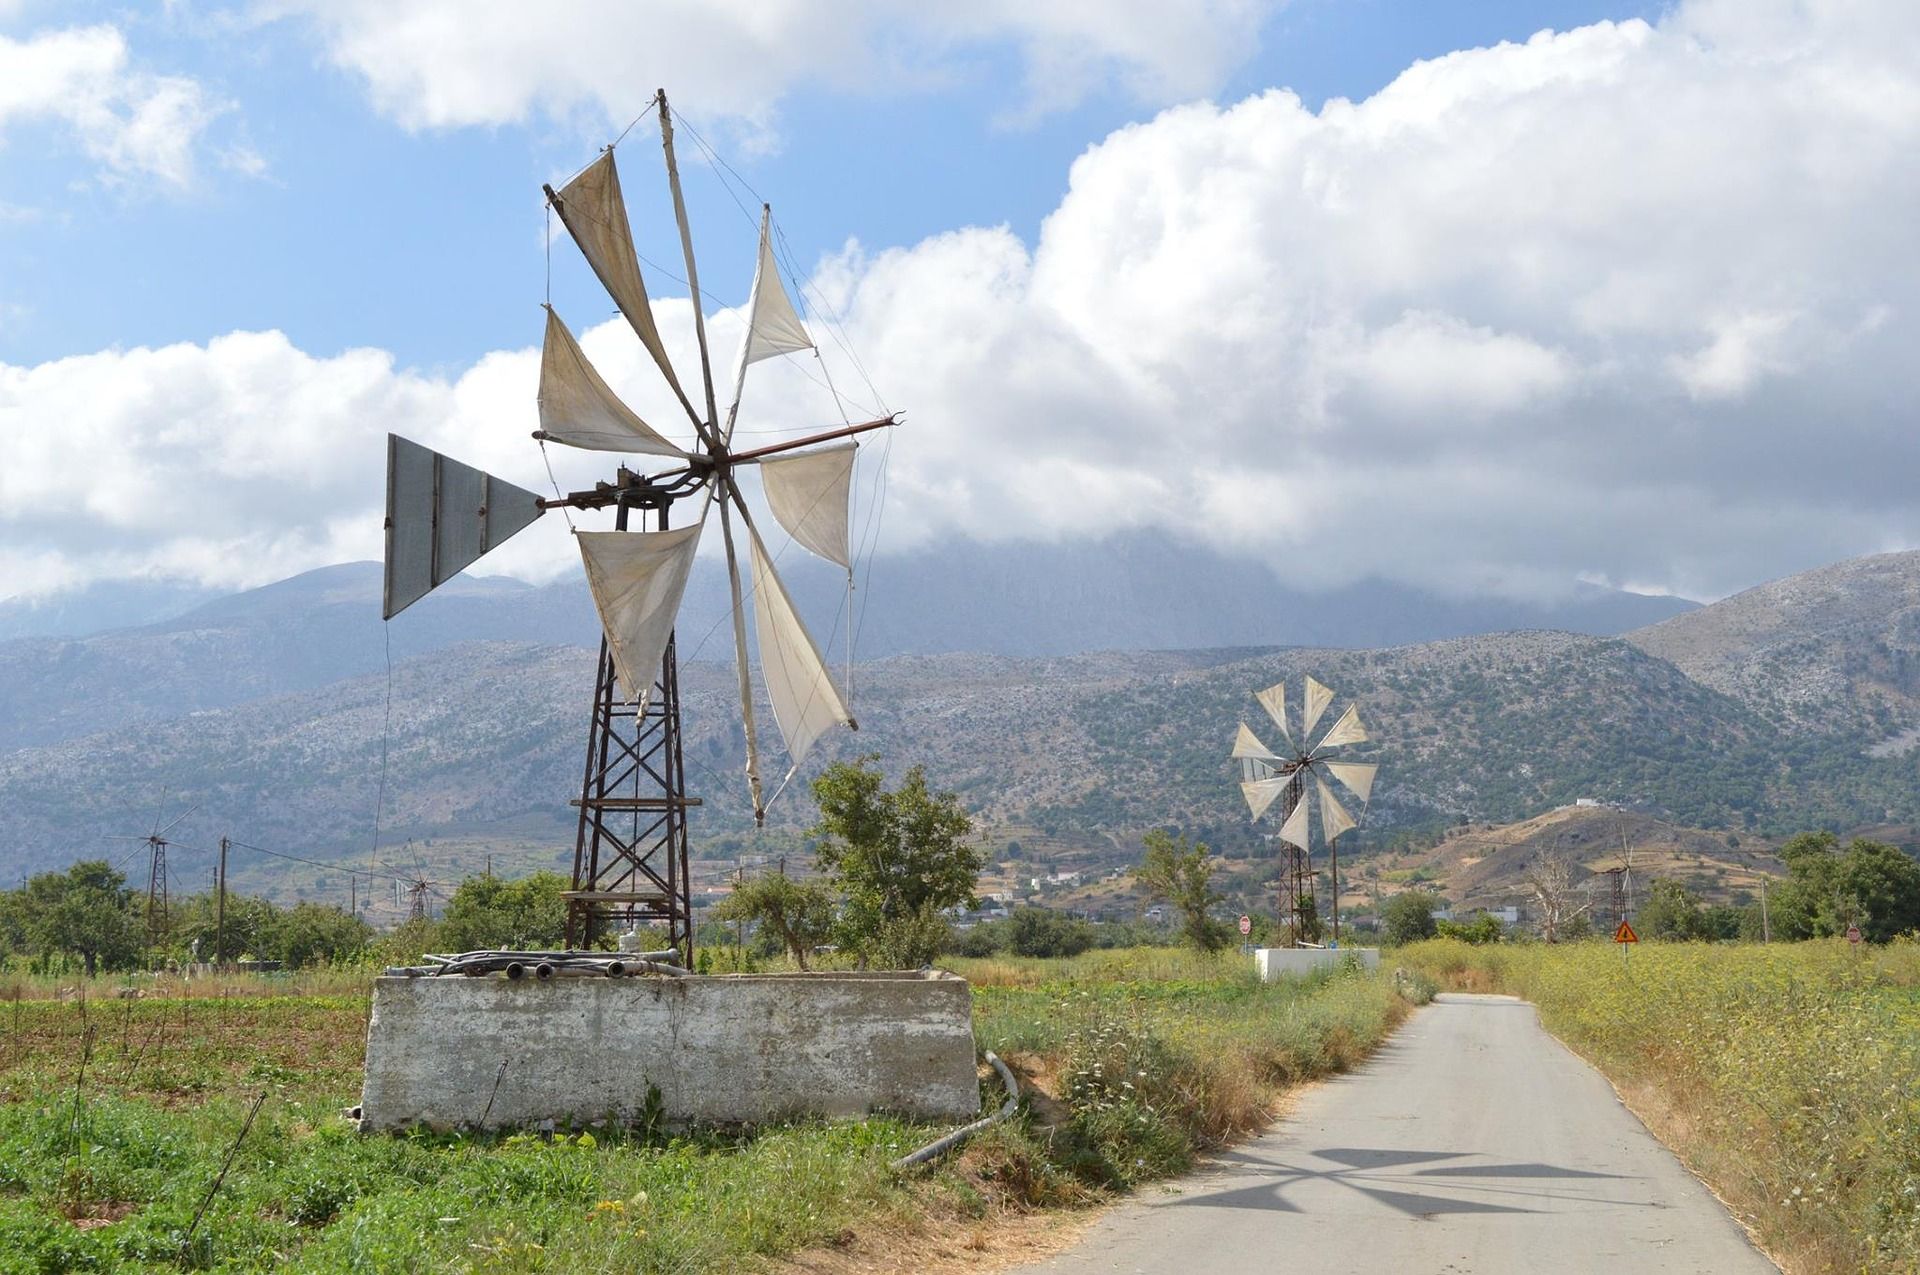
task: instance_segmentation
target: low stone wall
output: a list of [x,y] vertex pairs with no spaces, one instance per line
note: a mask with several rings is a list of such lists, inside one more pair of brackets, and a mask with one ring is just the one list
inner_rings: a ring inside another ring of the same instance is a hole
[[1339,967],[1348,958],[1355,958],[1368,970],[1378,969],[1380,950],[1371,948],[1316,949],[1312,948],[1262,948],[1255,951],[1256,966],[1263,981],[1273,981],[1281,977],[1305,975],[1316,970]]
[[955,974],[878,972],[684,977],[563,978],[511,981],[497,977],[381,977],[375,982],[361,1109],[363,1130],[527,1127],[549,1119],[560,1123],[629,1118],[645,1107],[649,1085],[659,1088],[662,1115],[670,1122],[756,1123],[799,1116],[855,1116],[882,1112],[932,1120],[972,1118],[979,1107],[969,985]]

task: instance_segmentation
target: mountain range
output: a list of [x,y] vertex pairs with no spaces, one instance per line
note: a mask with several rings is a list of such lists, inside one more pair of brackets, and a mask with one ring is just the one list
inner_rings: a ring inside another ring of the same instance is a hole
[[[877,571],[853,683],[860,733],[833,737],[824,758],[878,753],[891,769],[923,761],[935,783],[958,791],[993,835],[1124,852],[1146,826],[1177,823],[1225,849],[1257,841],[1224,758],[1237,720],[1261,721],[1253,689],[1310,673],[1362,704],[1383,772],[1356,854],[1467,821],[1516,821],[1587,796],[1698,827],[1784,834],[1805,827],[1920,823],[1913,739],[1920,739],[1920,693],[1907,671],[1920,666],[1920,553],[1881,555],[1801,574],[1705,607],[1605,593],[1576,604],[1594,629],[1646,620],[1623,635],[1572,632],[1574,613],[1547,609],[1562,631],[1457,632],[1503,618],[1496,603],[1455,603],[1368,585],[1319,599],[1237,584],[1124,545],[1106,546],[1121,564],[1074,575],[1075,549],[1045,565],[1059,592],[1047,599],[1012,584],[1018,565],[984,549],[962,570],[966,590],[902,559]],[[557,862],[570,844],[595,628],[583,587],[462,577],[383,628],[377,618],[378,566],[349,563],[201,605],[157,624],[72,637],[0,641],[0,846],[16,874],[133,844],[106,838],[145,832],[156,809],[198,808],[184,828],[203,843],[228,831],[238,840],[328,862],[370,853],[377,805],[384,854],[406,837]],[[707,803],[695,824],[696,852],[752,844],[725,651],[720,581],[697,575],[681,631],[689,776]],[[796,570],[795,590],[810,615],[832,614],[845,580]],[[790,845],[812,808],[797,790],[778,801],[764,844]],[[267,890],[307,869],[260,859],[239,876]]]

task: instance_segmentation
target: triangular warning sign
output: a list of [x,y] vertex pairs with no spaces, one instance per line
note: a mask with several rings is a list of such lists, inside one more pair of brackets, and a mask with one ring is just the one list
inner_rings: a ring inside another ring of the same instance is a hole
[[1639,942],[1637,935],[1628,923],[1623,920],[1613,935],[1613,941],[1617,943],[1635,943]]

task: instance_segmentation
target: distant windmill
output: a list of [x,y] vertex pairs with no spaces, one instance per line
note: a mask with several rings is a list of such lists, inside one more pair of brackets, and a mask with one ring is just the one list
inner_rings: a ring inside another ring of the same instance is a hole
[[1334,692],[1310,676],[1304,678],[1298,740],[1289,726],[1285,682],[1257,691],[1255,697],[1280,733],[1284,748],[1272,750],[1242,721],[1238,728],[1231,756],[1240,763],[1242,792],[1256,821],[1279,800],[1283,812],[1279,834],[1282,844],[1281,881],[1283,912],[1289,920],[1294,943],[1305,941],[1305,920],[1313,894],[1310,867],[1310,808],[1317,805],[1322,839],[1329,853],[1333,893],[1332,932],[1335,943],[1339,936],[1337,839],[1358,822],[1327,781],[1331,778],[1357,798],[1364,812],[1378,771],[1377,764],[1333,759],[1330,753],[1368,740],[1355,704],[1351,703],[1316,742],[1312,734],[1335,698]]
[[[687,967],[693,962],[686,816],[700,802],[686,791],[674,627],[694,557],[711,512],[718,511],[732,605],[733,653],[746,755],[746,785],[756,822],[764,821],[767,803],[747,641],[749,593],[763,685],[790,761],[776,796],[827,730],[856,725],[844,697],[778,573],[740,488],[739,474],[755,466],[771,516],[805,549],[850,571],[849,498],[857,435],[897,423],[892,415],[750,450],[734,450],[734,435],[750,365],[815,346],[787,293],[774,257],[770,208],[761,207],[756,273],[744,310],[746,328],[733,371],[730,402],[718,399],[667,96],[654,97],[700,359],[698,398],[689,396],[665,351],[639,267],[612,146],[559,189],[545,187],[547,200],[688,417],[694,438],[684,446],[661,434],[615,395],[551,305],[547,305],[535,439],[577,448],[642,455],[657,469],[643,475],[620,464],[611,482],[547,499],[395,436],[389,436],[384,617],[391,617],[554,508],[615,511],[614,530],[575,532],[604,632],[591,714],[567,918],[567,945],[587,944],[606,923],[662,924]],[[633,510],[654,513],[652,530],[629,528]],[[736,518],[746,537],[744,571],[736,535]]]
[[142,841],[149,847],[149,866],[145,910],[145,943],[148,956],[165,945],[170,931],[169,871],[167,851],[171,843],[166,836],[197,809],[195,804],[161,827],[158,807],[147,835],[119,836],[110,839]]

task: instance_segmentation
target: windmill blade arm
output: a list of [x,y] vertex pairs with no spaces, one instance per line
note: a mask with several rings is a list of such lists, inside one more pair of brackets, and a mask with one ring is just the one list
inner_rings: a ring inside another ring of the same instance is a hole
[[1255,697],[1291,746],[1293,739],[1286,717],[1284,692],[1286,685],[1282,682],[1255,693]]
[[685,263],[697,343],[700,359],[707,428],[701,432],[709,439],[709,445],[724,448],[726,439],[719,437],[715,393],[704,315],[704,306],[683,192],[677,167],[670,110],[664,90],[659,90],[656,97],[665,165]]
[[[639,269],[613,151],[611,147],[557,192],[550,186],[544,187],[548,200],[601,283],[634,330],[700,434],[703,445],[711,445],[705,420],[688,398],[667,355]],[[700,313],[697,291],[694,296],[695,313]]]
[[659,672],[673,629],[704,523],[704,519],[684,528],[652,532],[576,532],[588,581],[616,669],[630,702],[641,702],[648,695]]
[[763,204],[757,265],[746,309],[746,325],[736,363],[733,398],[722,433],[723,441],[730,443],[742,397],[747,366],[762,359],[815,347],[785,289],[772,251],[770,233],[770,206]]
[[154,835],[163,837],[187,817],[199,809],[200,803],[196,803],[183,812]]
[[753,524],[751,515],[736,490],[729,491],[747,525],[753,553],[755,618],[763,674],[778,725],[792,761],[797,765],[810,753],[818,738],[835,724],[858,730],[857,721],[853,718],[815,640],[800,617]]
[[1379,768],[1377,764],[1339,761],[1329,761],[1324,763],[1326,770],[1357,796],[1363,804],[1369,802],[1372,788]]
[[759,765],[757,735],[746,639],[745,612],[737,552],[732,532],[729,497],[734,495],[730,481],[723,479],[717,482],[731,600],[737,674],[746,747],[746,765],[749,790],[757,824],[763,823],[765,814]]
[[1302,730],[1302,739],[1309,742],[1314,727],[1334,697],[1334,692],[1310,676],[1304,678],[1305,685]]
[[649,454],[685,459],[689,456],[646,423],[614,393],[585,355],[573,333],[548,304],[537,402],[541,427],[536,437],[583,449]]
[[832,446],[766,458],[760,462],[763,490],[774,517],[795,541],[810,551],[851,571],[853,562],[849,523],[852,471],[859,444],[849,441]]
[[1356,704],[1349,704],[1347,708],[1316,747],[1316,751],[1345,746],[1366,741],[1368,736],[1360,720]]
[[1252,760],[1276,762],[1282,759],[1266,747],[1243,721],[1238,728],[1230,757],[1236,760]]

